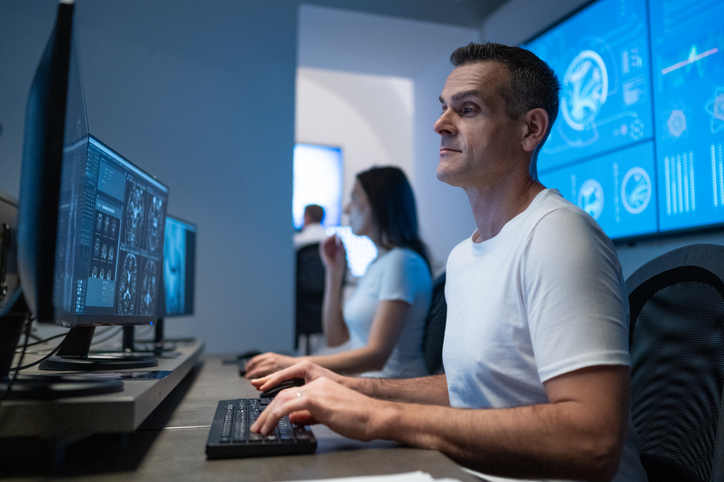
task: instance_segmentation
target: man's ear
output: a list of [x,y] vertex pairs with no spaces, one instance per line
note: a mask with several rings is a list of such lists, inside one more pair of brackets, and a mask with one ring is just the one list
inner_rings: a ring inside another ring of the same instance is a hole
[[524,150],[528,152],[534,151],[537,147],[545,138],[548,131],[549,119],[547,112],[541,108],[536,108],[527,112],[524,116],[524,126],[523,135],[521,139],[521,145]]

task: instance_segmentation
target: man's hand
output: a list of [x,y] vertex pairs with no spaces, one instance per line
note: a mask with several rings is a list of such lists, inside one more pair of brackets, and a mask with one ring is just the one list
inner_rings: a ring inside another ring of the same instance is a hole
[[253,357],[247,362],[245,367],[246,373],[246,378],[252,379],[268,375],[293,365],[300,360],[297,358],[269,352]]
[[265,391],[277,385],[282,381],[294,378],[303,378],[307,384],[319,378],[327,378],[340,384],[345,377],[339,375],[329,370],[323,368],[308,361],[302,361],[288,368],[257,379],[252,379],[251,382],[254,387],[261,391]]
[[285,390],[279,393],[260,415],[256,422],[250,427],[251,431],[267,435],[272,433],[278,422],[284,415],[288,415],[292,423],[305,425],[321,423],[343,436],[364,441],[375,439],[376,420],[384,419],[388,414],[394,413],[394,404],[369,398],[324,377],[319,377],[299,388]]

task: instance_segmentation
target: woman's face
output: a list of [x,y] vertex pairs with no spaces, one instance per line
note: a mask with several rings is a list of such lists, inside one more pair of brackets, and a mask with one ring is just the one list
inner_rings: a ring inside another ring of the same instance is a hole
[[350,226],[354,234],[360,236],[367,236],[371,237],[374,233],[374,222],[370,203],[368,197],[365,192],[360,183],[356,181],[353,188],[350,201],[344,209],[344,213],[348,215]]

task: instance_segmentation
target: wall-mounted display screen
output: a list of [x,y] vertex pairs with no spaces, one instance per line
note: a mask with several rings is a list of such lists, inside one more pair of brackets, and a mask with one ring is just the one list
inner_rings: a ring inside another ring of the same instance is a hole
[[340,225],[342,210],[342,198],[343,166],[342,149],[335,147],[306,144],[296,144],[294,150],[293,203],[293,221],[295,229],[301,229],[303,223],[304,209],[306,205],[315,204],[322,206],[325,211],[325,216],[322,224],[326,227],[334,227]]
[[591,214],[611,238],[618,239],[724,224],[724,3],[713,0],[598,0],[524,45],[548,63],[556,72],[561,82],[561,100],[558,118],[539,156],[538,171],[544,186],[559,189],[564,196]]

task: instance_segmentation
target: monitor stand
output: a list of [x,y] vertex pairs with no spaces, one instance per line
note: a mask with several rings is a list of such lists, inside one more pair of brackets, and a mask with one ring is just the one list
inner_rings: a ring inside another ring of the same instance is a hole
[[49,400],[68,397],[84,396],[123,391],[123,382],[119,379],[106,379],[90,380],[72,376],[62,375],[28,375],[10,375],[13,360],[23,329],[29,321],[30,312],[25,302],[21,289],[17,289],[11,296],[4,310],[0,311],[0,400]]
[[158,361],[152,356],[139,356],[122,353],[113,353],[89,356],[89,351],[95,329],[94,326],[72,327],[62,342],[56,356],[50,357],[39,365],[40,370],[57,371],[92,371],[143,368],[158,366]]

